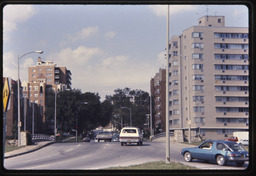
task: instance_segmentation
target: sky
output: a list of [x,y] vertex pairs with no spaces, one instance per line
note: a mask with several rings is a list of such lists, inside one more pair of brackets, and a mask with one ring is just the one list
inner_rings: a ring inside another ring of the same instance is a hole
[[[165,68],[166,63],[164,55],[166,46],[166,27],[167,5],[8,5],[3,8],[3,76],[11,77],[12,79],[17,80],[17,57],[31,51],[44,50],[43,54],[34,53],[25,56],[20,59],[20,76],[21,82],[28,80],[28,67],[36,65],[37,59],[40,55],[43,61],[52,61],[59,66],[64,66],[72,72],[71,80],[73,89],[79,89],[83,92],[90,92],[99,93],[102,100],[107,95],[113,95],[115,89],[127,87],[133,89],[139,89],[150,92],[150,79],[153,78],[160,68]],[[225,16],[226,26],[237,27],[248,27],[248,8],[242,5],[170,5],[170,38],[174,35],[179,35],[185,30],[198,24],[198,19],[203,16],[210,15]]]

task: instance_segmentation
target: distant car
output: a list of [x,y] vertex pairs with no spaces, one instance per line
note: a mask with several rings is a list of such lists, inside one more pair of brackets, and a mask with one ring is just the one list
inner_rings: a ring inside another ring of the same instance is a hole
[[249,140],[245,139],[241,139],[236,143],[239,143],[241,145],[249,145]]
[[143,145],[143,135],[140,130],[139,128],[133,127],[124,127],[123,129],[122,127],[120,134],[119,139],[121,143],[121,146],[126,145],[128,143],[136,143],[138,145]]
[[96,139],[96,141],[100,142],[102,140],[106,142],[107,141],[111,142],[112,138],[112,133],[108,131],[101,131],[97,134]]
[[88,137],[84,137],[82,141],[85,142],[90,142],[90,138]]
[[231,137],[226,140],[231,141],[237,142],[238,140],[238,138],[234,136]]
[[249,153],[239,144],[233,141],[212,140],[207,140],[198,146],[193,148],[183,148],[180,153],[180,154],[184,157],[185,161],[190,162],[194,159],[209,161],[216,161],[217,163],[218,164],[223,166],[224,165],[228,162],[236,162],[237,165],[240,166],[244,165],[245,161],[249,161]]
[[119,142],[119,134],[114,134],[112,138],[112,142]]

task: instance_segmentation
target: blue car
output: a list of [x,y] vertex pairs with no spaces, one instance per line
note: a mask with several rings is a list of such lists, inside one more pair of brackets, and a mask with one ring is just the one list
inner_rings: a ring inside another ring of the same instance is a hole
[[193,148],[183,148],[180,153],[183,157],[184,157],[185,161],[190,162],[194,159],[209,161],[216,161],[219,165],[223,166],[224,165],[228,162],[235,162],[239,166],[243,166],[245,162],[249,160],[249,154],[241,145],[236,143],[232,141],[212,140],[207,140],[202,143],[198,146]]

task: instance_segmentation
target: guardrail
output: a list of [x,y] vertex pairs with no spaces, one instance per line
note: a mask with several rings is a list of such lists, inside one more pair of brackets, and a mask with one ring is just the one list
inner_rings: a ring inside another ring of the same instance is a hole
[[32,136],[32,141],[45,141],[45,140],[49,141],[53,141],[55,139],[49,135],[43,134],[35,134],[30,136]]
[[[152,140],[162,137],[165,137],[166,136],[166,132],[161,132],[163,133],[159,133],[151,137],[151,141]],[[175,134],[173,132],[169,132],[170,136],[173,136]]]

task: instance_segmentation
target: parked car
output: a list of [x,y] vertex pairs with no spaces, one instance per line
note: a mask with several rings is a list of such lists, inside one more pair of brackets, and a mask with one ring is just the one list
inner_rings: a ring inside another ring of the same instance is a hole
[[245,139],[242,139],[237,142],[238,143],[241,145],[249,145],[249,140]]
[[126,127],[122,128],[122,129],[120,133],[119,139],[121,143],[121,146],[126,145],[128,143],[136,143],[138,145],[143,145],[143,135],[140,130],[139,128],[133,127]]
[[119,139],[119,135],[121,134],[114,134],[112,138],[112,142],[120,142]]
[[96,141],[100,142],[102,140],[106,142],[107,141],[111,142],[112,138],[112,133],[108,131],[101,131],[97,134],[96,139]]
[[240,166],[244,165],[245,161],[249,161],[249,153],[239,144],[233,141],[212,140],[207,140],[202,143],[198,146],[193,148],[183,148],[180,153],[183,157],[184,157],[185,161],[190,162],[194,159],[209,161],[215,161],[220,165],[224,165],[228,162],[236,162],[237,165]]
[[85,142],[90,142],[90,137],[86,136],[88,137],[84,137],[82,141]]
[[238,138],[234,136],[231,137],[226,140],[231,141],[237,142],[238,140]]

